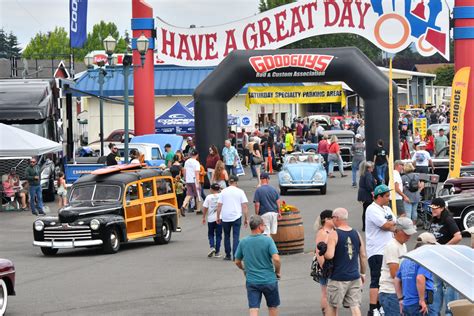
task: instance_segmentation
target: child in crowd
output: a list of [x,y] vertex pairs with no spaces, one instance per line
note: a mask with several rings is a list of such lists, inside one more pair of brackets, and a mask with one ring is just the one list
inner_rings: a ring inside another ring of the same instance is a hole
[[67,202],[67,191],[66,184],[65,175],[63,172],[59,172],[57,182],[58,189],[57,192],[59,198],[58,202],[59,208],[66,206]]
[[217,211],[218,201],[220,193],[220,186],[216,183],[211,184],[210,193],[206,198],[203,204],[203,211],[202,224],[205,225],[207,219],[208,227],[208,236],[210,248],[208,255],[209,258],[214,257],[216,258],[221,257],[220,252],[220,248],[222,237],[222,224],[217,224]]

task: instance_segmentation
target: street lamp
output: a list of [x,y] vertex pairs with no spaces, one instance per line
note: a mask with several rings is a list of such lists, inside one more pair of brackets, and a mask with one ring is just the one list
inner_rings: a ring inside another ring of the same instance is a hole
[[[124,56],[122,64],[123,64],[124,84],[124,162],[128,164],[128,156],[129,132],[129,124],[128,120],[129,112],[129,101],[128,80],[130,69],[130,67],[137,67],[133,65],[132,55],[128,55],[127,52]],[[143,34],[137,39],[136,46],[138,51],[140,55],[141,64],[139,67],[143,67],[149,46],[149,40]]]

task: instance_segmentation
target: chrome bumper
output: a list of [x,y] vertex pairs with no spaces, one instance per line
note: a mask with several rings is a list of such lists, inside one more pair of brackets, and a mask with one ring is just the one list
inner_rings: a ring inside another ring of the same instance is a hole
[[80,247],[97,246],[102,245],[103,241],[99,239],[93,239],[95,240],[65,241],[33,241],[33,245],[36,246],[41,247],[45,247],[59,249],[71,249]]
[[322,187],[326,184],[322,182],[315,182],[309,183],[309,182],[307,183],[290,183],[280,184],[281,187],[290,187],[288,188],[294,187],[296,188],[301,187],[305,187],[309,188],[312,187],[316,188],[318,187]]

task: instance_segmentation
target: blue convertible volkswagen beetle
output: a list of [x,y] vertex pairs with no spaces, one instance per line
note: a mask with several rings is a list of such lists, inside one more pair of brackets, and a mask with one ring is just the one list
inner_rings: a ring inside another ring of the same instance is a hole
[[324,167],[324,161],[323,157],[317,154],[308,152],[304,153],[296,152],[295,153],[289,154],[284,157],[284,163],[282,169],[278,174],[280,191],[281,195],[286,194],[289,189],[301,190],[310,189],[319,189],[322,194],[326,194],[327,184],[327,174]]

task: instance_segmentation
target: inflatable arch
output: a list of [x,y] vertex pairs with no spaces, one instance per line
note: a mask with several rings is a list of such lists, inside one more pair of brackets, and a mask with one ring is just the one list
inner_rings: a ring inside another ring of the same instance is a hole
[[[195,107],[195,124],[197,147],[202,163],[206,159],[209,146],[214,143],[221,151],[227,135],[227,103],[246,83],[265,83],[343,81],[364,99],[365,109],[365,130],[367,159],[372,160],[377,140],[382,139],[388,149],[390,133],[389,128],[389,79],[358,48],[301,49],[258,50],[232,51],[196,89],[194,93]],[[393,127],[395,159],[399,158],[397,95],[397,86],[393,83],[393,102],[394,106],[393,121]]]

